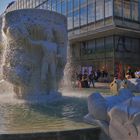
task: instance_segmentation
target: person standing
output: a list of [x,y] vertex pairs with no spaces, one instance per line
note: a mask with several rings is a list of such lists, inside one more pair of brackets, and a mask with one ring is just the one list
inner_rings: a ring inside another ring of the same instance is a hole
[[89,76],[89,88],[92,83],[93,87],[95,87],[95,76],[94,71],[91,71],[90,75]]

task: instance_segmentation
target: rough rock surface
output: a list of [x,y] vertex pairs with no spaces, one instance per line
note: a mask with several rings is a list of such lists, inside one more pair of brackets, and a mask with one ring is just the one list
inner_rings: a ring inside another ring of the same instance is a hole
[[45,10],[35,9],[27,9],[25,10],[18,10],[11,12],[7,13],[3,18],[3,37],[5,41],[4,47],[3,68],[3,79],[13,84],[13,88],[18,97],[21,98],[27,97],[26,95],[36,96],[52,94],[58,93],[58,89],[59,83],[63,75],[63,71],[66,63],[67,49],[67,33],[66,18],[63,16],[54,12]]
[[108,112],[110,120],[109,125],[109,134],[112,140],[140,140],[140,97],[134,97],[122,103],[117,105]]

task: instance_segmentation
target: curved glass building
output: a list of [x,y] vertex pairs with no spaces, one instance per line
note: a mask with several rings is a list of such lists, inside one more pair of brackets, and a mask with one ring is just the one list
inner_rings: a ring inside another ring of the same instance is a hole
[[70,51],[70,55],[71,63],[76,71],[79,71],[85,69],[97,69],[101,70],[105,69],[109,74],[112,77],[117,74],[123,75],[123,73],[129,65],[135,69],[140,66],[140,5],[140,0],[17,0],[10,4],[4,12],[7,12],[19,9],[35,8],[44,9],[55,11],[64,15],[67,16],[69,37]]

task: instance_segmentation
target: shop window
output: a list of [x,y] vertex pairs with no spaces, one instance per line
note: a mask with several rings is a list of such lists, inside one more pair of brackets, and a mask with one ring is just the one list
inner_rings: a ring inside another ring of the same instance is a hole
[[115,44],[115,50],[116,52],[120,52],[125,53],[123,52],[130,53],[131,51],[130,46],[131,48],[130,44],[131,46],[131,39],[130,38],[128,39],[127,37],[123,36],[118,36],[116,37],[115,38],[115,42],[116,46]]
[[89,54],[88,53],[88,47],[87,42],[83,42],[85,41],[81,42],[81,47],[80,45],[81,50],[80,48],[81,54],[80,52],[81,56]]
[[104,38],[98,38],[100,39],[96,39],[96,52],[105,52],[104,42]]
[[92,41],[88,41],[88,48],[87,46],[88,50],[88,54],[94,54],[95,52],[95,40],[90,40]]
[[140,46],[139,39],[134,39],[133,37],[132,42],[132,48],[133,52],[138,53],[140,52]]
[[106,37],[105,40],[105,48],[106,52],[113,51],[113,46],[114,48],[113,43],[113,37]]

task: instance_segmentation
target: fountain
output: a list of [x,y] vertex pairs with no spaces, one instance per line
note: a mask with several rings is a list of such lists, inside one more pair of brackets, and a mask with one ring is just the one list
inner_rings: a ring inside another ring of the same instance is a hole
[[34,140],[45,139],[49,140],[66,139],[72,139],[83,140],[88,137],[93,138],[98,138],[101,130],[96,126],[89,125],[83,122],[83,116],[87,113],[86,98],[80,98],[62,96],[58,89],[63,75],[63,71],[66,63],[67,51],[67,33],[66,18],[59,14],[51,11],[36,9],[25,9],[23,10],[18,10],[7,13],[3,18],[2,32],[3,42],[2,65],[2,71],[1,69],[2,77],[0,83],[0,140]]
[[29,100],[36,97],[36,99],[41,98],[39,97],[45,96],[51,98],[50,96],[54,96],[58,94],[58,84],[62,78],[64,68],[66,63],[67,41],[67,31],[66,20],[62,15],[57,17],[54,13],[41,11],[29,10],[24,11],[22,10],[11,12],[4,16],[3,23],[3,34],[5,42],[4,55],[3,64],[2,68],[3,68],[3,80],[12,84],[14,93],[16,94],[18,98],[25,98]]

